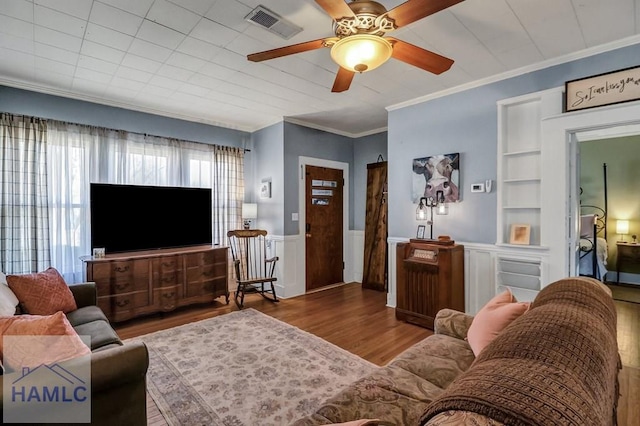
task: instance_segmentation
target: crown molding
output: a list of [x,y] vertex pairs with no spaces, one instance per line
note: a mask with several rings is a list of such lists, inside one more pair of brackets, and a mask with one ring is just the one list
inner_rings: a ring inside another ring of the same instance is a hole
[[353,133],[336,129],[329,127],[316,124],[292,117],[285,117],[283,121],[286,122],[326,132],[336,134],[338,135],[355,139],[376,134],[387,131],[388,127],[383,127],[359,133]]
[[386,107],[387,111],[392,111],[432,100],[457,93],[518,76],[576,60],[577,60],[640,43],[640,35],[635,35],[620,40],[585,49],[555,58],[547,60],[492,76],[454,87],[407,101],[392,105]]

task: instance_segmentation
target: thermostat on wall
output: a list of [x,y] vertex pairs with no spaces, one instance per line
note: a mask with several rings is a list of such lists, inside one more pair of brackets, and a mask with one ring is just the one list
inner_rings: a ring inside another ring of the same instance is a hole
[[471,185],[471,192],[485,192],[485,187],[484,183],[475,183]]

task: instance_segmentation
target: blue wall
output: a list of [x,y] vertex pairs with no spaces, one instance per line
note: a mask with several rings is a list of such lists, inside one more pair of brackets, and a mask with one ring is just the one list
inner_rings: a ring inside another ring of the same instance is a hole
[[250,134],[246,132],[140,112],[45,94],[7,87],[0,85],[0,111],[95,126],[181,139],[191,141],[229,146],[244,147],[249,140]]
[[[245,181],[245,199],[248,200],[249,190],[255,195],[251,201],[258,203],[258,227],[266,230],[271,234],[284,235],[284,213],[285,193],[284,170],[284,123],[281,122],[252,133],[253,148],[252,152],[255,156],[254,166],[255,170],[254,174],[255,178],[253,182]],[[262,179],[271,179],[271,198],[260,198],[259,189]]]
[[496,178],[497,156],[497,101],[525,94],[562,86],[566,81],[638,65],[640,54],[640,45],[634,45],[555,66],[411,106],[390,111],[388,131],[389,177],[389,237],[405,238],[414,236],[418,223],[415,219],[416,206],[411,200],[412,159],[437,154],[461,152],[460,172],[461,202],[450,205],[449,216],[435,216],[434,235],[450,235],[455,240],[494,244],[496,239],[496,191],[495,184],[491,193],[470,193],[470,184]]
[[[298,192],[300,177],[300,172],[298,168],[298,157],[303,156],[342,162],[349,164],[349,180],[350,184],[349,193],[349,205],[353,207],[353,139],[346,137],[290,123],[284,122],[284,180],[285,184],[284,213],[284,227],[285,235],[297,235],[299,231],[299,223],[291,220],[291,213],[298,212],[299,202]],[[353,230],[353,208],[350,207],[349,228]]]

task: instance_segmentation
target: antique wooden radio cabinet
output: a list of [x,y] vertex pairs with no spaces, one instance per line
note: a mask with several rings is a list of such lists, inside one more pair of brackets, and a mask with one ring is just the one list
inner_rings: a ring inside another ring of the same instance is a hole
[[397,245],[396,261],[397,267],[397,289],[396,318],[428,328],[433,329],[435,316],[440,309],[449,308],[465,312],[464,283],[464,247],[451,241],[421,240],[413,239],[408,243],[401,243]]

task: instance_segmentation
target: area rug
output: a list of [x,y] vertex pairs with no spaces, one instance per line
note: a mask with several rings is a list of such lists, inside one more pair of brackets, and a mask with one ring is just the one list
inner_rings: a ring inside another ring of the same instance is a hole
[[222,425],[226,426],[259,425],[286,425],[315,411],[324,400],[375,369],[375,365],[311,334],[252,309],[245,309],[202,321],[134,338],[128,341],[144,341],[149,348],[150,364],[147,379],[148,391],[169,425]]

